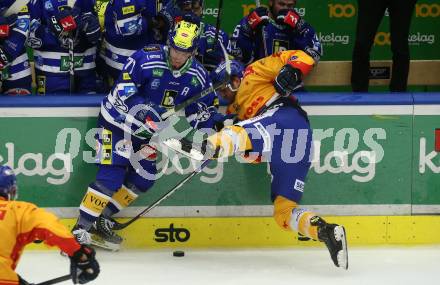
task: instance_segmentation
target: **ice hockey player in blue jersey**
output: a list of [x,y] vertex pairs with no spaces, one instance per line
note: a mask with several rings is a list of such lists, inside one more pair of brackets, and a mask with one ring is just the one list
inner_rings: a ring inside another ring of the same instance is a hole
[[322,55],[322,48],[318,38],[312,26],[305,21],[294,9],[297,0],[269,0],[269,10],[265,7],[258,7],[245,17],[241,19],[238,25],[236,26],[228,48],[229,53],[244,64],[247,65],[257,60],[277,52],[288,50],[302,50],[311,56],[317,63]]
[[[93,9],[96,0],[77,0],[73,7],[68,7],[68,0],[32,0],[30,4],[31,24],[28,45],[34,49],[35,68],[37,79],[37,92],[41,94],[96,93],[96,86],[95,63],[97,48],[101,33],[98,19]],[[71,65],[73,65],[73,73],[71,77]]]
[[28,56],[25,47],[25,43],[29,34],[29,26],[30,20],[27,6],[24,6],[19,13],[10,15],[6,18],[5,14],[9,7],[16,1],[12,0],[5,0],[0,2],[0,77],[0,88],[2,93],[9,95],[27,95],[31,93],[31,81],[32,83],[31,72]]
[[[197,51],[196,57],[204,66],[209,72],[224,60],[224,55],[220,46],[220,41],[224,46],[228,46],[229,40],[228,34],[219,28],[218,35],[217,32],[216,27],[210,24],[202,22],[201,25],[201,32],[199,44]],[[198,17],[203,17],[203,0],[176,0],[174,1],[169,1],[159,13],[166,22],[165,28],[172,27],[176,21],[180,20],[180,19],[184,13],[192,12]]]
[[160,0],[152,0],[148,1],[142,0],[127,0],[125,1],[111,0],[100,5],[98,13],[103,16],[104,37],[98,61],[98,71],[103,78],[106,91],[111,88],[118,77],[127,59],[136,51],[149,44],[155,43],[154,36],[154,23],[153,19],[157,14],[159,8]]
[[[150,144],[150,136],[159,131],[165,123],[159,116],[166,110],[180,104],[211,85],[208,73],[194,57],[199,38],[199,25],[183,20],[178,22],[169,37],[168,46],[158,45],[148,46],[134,53],[127,61],[118,79],[110,93],[102,102],[98,123],[99,132],[97,142],[98,171],[95,181],[90,184],[80,206],[80,215],[73,232],[80,243],[91,243],[106,248],[117,250],[123,239],[113,232],[107,218],[132,203],[138,196],[151,188],[156,180],[156,147]],[[185,115],[192,128],[213,128],[220,115],[214,105],[217,98],[214,92],[185,108]]]

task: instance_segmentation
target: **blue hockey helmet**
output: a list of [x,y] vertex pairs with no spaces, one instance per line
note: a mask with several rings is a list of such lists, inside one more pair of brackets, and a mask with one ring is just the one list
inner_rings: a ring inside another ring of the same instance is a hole
[[[226,72],[226,62],[224,61],[218,65],[212,72],[211,70],[210,76],[211,80],[214,85],[225,81],[227,73]],[[231,76],[236,76],[240,78],[244,77],[244,67],[239,61],[235,60],[231,60]]]
[[168,42],[169,40],[169,45],[178,50],[184,52],[193,52],[197,48],[199,40],[200,34],[200,28],[196,21],[188,21],[188,18],[184,18],[184,20],[180,21],[175,25],[174,29],[170,32]]
[[0,195],[8,200],[13,200],[17,197],[17,192],[16,177],[13,170],[8,166],[4,165],[3,165],[1,166],[0,167]]

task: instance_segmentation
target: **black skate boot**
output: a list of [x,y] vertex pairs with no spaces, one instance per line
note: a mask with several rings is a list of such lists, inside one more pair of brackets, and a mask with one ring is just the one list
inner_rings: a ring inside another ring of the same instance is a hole
[[336,224],[329,224],[324,221],[321,217],[316,216],[311,219],[311,226],[318,226],[318,237],[319,241],[324,242],[329,250],[331,258],[336,266],[344,269],[348,269],[348,254],[346,238],[345,229],[344,227]]
[[94,224],[91,233],[92,233],[91,238],[91,244],[102,248],[114,251],[118,251],[123,240],[121,236],[117,235],[113,230],[114,224],[111,220],[101,215],[98,218]]

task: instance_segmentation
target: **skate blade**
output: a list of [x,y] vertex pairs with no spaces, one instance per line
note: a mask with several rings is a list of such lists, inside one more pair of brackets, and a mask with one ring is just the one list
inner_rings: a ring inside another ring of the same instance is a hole
[[337,256],[338,266],[343,269],[348,270],[348,252],[347,245],[345,228],[342,226],[336,226],[334,230],[335,239],[338,241],[341,241],[342,245],[342,250],[338,251]]
[[119,251],[120,249],[120,244],[117,244],[106,241],[100,237],[93,234],[92,233],[91,240],[91,244],[98,247],[108,250],[113,251]]

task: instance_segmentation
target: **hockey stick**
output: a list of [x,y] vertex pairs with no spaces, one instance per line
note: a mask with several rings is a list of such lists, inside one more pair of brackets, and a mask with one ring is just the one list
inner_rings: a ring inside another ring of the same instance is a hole
[[[68,43],[69,63],[69,74],[70,76],[69,81],[70,85],[69,86],[69,90],[70,94],[74,93],[75,89],[75,84],[74,57],[74,38],[73,33],[70,33],[68,39]],[[76,3],[76,0],[68,0],[67,3],[70,8],[74,7]]]
[[62,276],[52,279],[39,283],[30,284],[33,285],[50,285],[58,283],[69,280],[73,277],[69,274]]
[[216,22],[216,31],[214,43],[214,50],[215,50],[217,46],[217,42],[219,39],[220,28],[221,22],[222,9],[223,5],[223,0],[219,0],[218,10]]
[[119,230],[123,229],[127,227],[140,218],[149,212],[163,201],[173,194],[175,192],[196,175],[201,172],[204,167],[208,165],[211,161],[212,160],[208,159],[203,162],[197,169],[183,179],[176,185],[153,203],[146,208],[134,217],[128,221],[124,223],[118,223],[112,228],[115,230]]
[[222,42],[219,42],[223,52],[225,59],[226,70],[227,76],[226,80],[205,89],[196,95],[192,97],[171,109],[170,109],[162,114],[161,117],[164,120],[168,118],[172,115],[187,107],[197,101],[222,87],[227,83],[229,82],[231,71],[231,62],[229,58],[229,56]]
[[71,32],[68,37],[68,43],[69,63],[69,76],[70,74],[69,83],[70,83],[69,90],[70,94],[72,94],[74,93],[75,85],[75,81],[74,62],[74,42],[73,35]]
[[16,14],[21,11],[21,10],[24,6],[28,4],[29,0],[16,0],[6,11],[4,14],[5,17],[7,17],[13,14]]
[[[268,56],[267,44],[266,41],[265,33],[265,29],[264,24],[261,29],[261,34],[264,50],[264,57]],[[261,3],[260,0],[255,0],[256,6],[257,8],[261,7]]]

